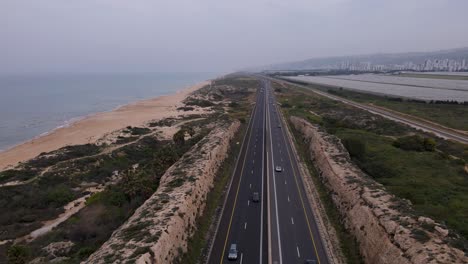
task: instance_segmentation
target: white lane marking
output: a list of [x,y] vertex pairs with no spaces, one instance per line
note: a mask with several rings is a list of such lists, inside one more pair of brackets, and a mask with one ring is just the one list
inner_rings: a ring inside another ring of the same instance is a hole
[[253,165],[255,162],[255,160],[252,160]]
[[241,253],[240,264],[242,264],[243,260],[243,253]]
[[288,202],[290,202],[290,197],[288,195]]
[[251,170],[251,174],[255,173],[253,172],[255,171]]
[[248,200],[248,207],[250,204],[250,200]]
[[245,222],[244,227],[245,231],[246,230],[247,224],[247,222]]
[[[278,239],[279,257],[279,264],[282,264],[282,252],[281,245],[280,230],[279,223],[278,208],[277,201],[276,182],[275,177],[273,177],[273,185],[275,205],[276,220],[277,232]],[[269,125],[270,141],[272,160],[273,162],[274,160],[274,155],[272,139],[271,128],[271,121],[269,111],[268,112],[268,118],[267,120]],[[272,162],[272,168],[274,172],[274,165]]]
[[251,189],[251,184],[249,184],[249,188]]
[[291,222],[294,226],[294,221],[292,216],[291,218]]
[[283,158],[281,158],[281,162],[283,162]]
[[299,259],[300,258],[300,254],[298,246],[296,246],[297,251],[297,255]]
[[[264,166],[265,162],[264,158],[265,154],[265,139],[266,119],[266,111],[264,115],[265,119],[262,125],[262,175],[262,183],[260,195],[261,208],[260,212],[261,216],[261,225],[260,236],[259,259],[259,263],[263,263],[263,254],[262,256],[263,250],[263,203],[264,183]],[[267,106],[266,102],[264,102],[264,110],[266,110],[266,106]]]
[[287,181],[285,179],[285,185],[287,185]]

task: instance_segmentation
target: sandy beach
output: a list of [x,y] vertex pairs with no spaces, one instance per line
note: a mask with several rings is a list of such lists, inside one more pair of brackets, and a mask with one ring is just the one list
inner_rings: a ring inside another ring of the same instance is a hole
[[[151,99],[143,100],[123,106],[112,111],[99,113],[91,115],[68,126],[57,129],[43,136],[31,140],[4,151],[0,153],[0,170],[12,167],[21,162],[35,157],[43,152],[48,152],[69,145],[92,143],[109,133],[123,128],[127,126],[139,126],[151,120],[156,120],[181,114],[176,108],[181,106],[184,99],[192,92],[210,83],[205,81],[179,91],[174,94],[156,97]],[[184,114],[189,114],[189,112],[184,112]]]

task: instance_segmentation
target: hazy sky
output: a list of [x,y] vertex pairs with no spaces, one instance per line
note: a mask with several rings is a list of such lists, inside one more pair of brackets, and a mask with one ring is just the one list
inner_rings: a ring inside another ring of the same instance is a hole
[[468,46],[468,0],[266,0],[0,0],[0,73],[40,72],[112,72],[143,71],[147,72],[202,71],[226,72],[244,67],[311,58],[316,57],[387,52],[424,51]]

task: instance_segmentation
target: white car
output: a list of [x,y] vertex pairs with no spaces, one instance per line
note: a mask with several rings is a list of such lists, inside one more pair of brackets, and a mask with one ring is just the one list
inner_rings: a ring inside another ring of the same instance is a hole
[[228,260],[237,260],[238,256],[237,245],[235,244],[231,244],[230,249],[228,255]]
[[282,167],[280,166],[276,166],[275,169],[276,172],[281,172],[282,171]]

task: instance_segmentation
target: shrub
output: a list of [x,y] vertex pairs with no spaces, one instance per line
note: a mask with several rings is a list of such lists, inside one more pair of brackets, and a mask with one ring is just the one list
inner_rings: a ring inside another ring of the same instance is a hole
[[178,107],[177,110],[190,111],[194,110],[194,107],[188,106],[184,106],[182,107]]
[[350,154],[351,157],[354,157],[359,159],[364,157],[366,152],[366,146],[365,142],[357,138],[344,138],[342,142]]
[[183,145],[185,142],[185,131],[186,130],[182,129],[180,130],[173,135],[173,139],[174,143],[175,143],[179,145]]
[[229,102],[229,107],[236,107],[240,105],[236,102],[231,102],[230,104]]
[[144,135],[149,133],[152,131],[148,128],[140,127],[130,127],[130,129],[131,135],[135,136],[140,135]]
[[13,245],[8,249],[7,254],[8,263],[16,264],[20,264],[27,263],[28,258],[30,253],[28,248],[24,246],[20,245]]
[[413,151],[420,151],[418,152],[427,151],[433,151],[435,150],[435,146],[436,144],[434,140],[430,138],[424,138],[418,135],[414,135],[410,136],[406,136],[398,138],[397,140],[393,142],[393,146],[397,147],[404,150]]
[[58,207],[59,206],[63,205],[73,200],[74,196],[71,190],[67,187],[63,185],[59,185],[49,190],[46,195],[47,202],[48,204],[52,204]]
[[420,229],[415,229],[411,231],[411,236],[418,241],[422,243],[424,243],[430,240],[430,238],[426,232]]
[[203,107],[209,107],[214,105],[215,104],[207,100],[199,99],[192,99],[186,102],[187,107],[188,106],[192,106],[193,105]]

